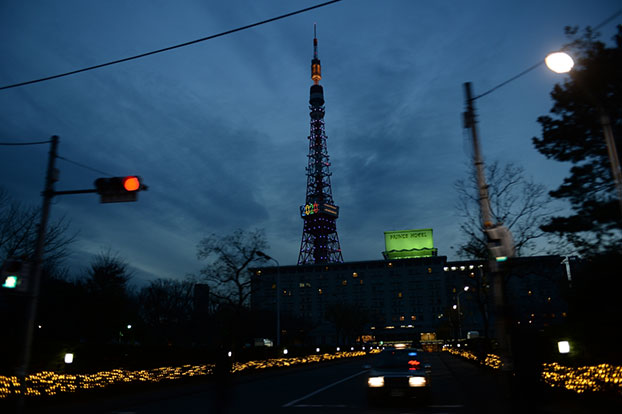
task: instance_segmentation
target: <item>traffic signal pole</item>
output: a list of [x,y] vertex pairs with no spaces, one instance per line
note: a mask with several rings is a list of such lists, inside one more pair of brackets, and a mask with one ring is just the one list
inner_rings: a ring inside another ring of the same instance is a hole
[[[474,106],[475,98],[472,97],[471,82],[465,82],[464,87],[466,106],[466,110],[464,114],[464,128],[469,129],[472,140],[474,152],[473,159],[476,171],[476,176],[479,195],[480,212],[482,221],[482,229],[485,234],[487,229],[492,229],[494,225],[492,221],[492,216],[489,199],[488,188],[485,177],[484,163],[481,153],[476,124],[477,124]],[[505,301],[504,282],[504,275],[500,270],[494,254],[491,251],[489,262],[493,292],[493,299],[495,314],[495,334],[499,342],[502,370],[509,371],[513,370],[511,355],[511,345],[508,319],[508,312]],[[490,251],[490,245],[488,247]]]
[[29,278],[30,286],[27,296],[26,313],[26,322],[22,350],[16,374],[20,382],[20,397],[18,401],[18,408],[21,413],[23,408],[26,388],[25,379],[28,372],[30,361],[37,307],[40,284],[40,278],[42,259],[45,243],[45,238],[51,203],[54,193],[54,182],[57,181],[57,172],[55,165],[59,140],[59,136],[52,136],[44,187],[40,221],[38,231],[34,255]]

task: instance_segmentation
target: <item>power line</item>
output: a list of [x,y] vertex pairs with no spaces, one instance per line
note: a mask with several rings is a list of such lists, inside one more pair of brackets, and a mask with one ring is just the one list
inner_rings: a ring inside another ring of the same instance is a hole
[[0,87],[0,90],[4,90],[54,79],[71,75],[121,63],[168,51],[179,48],[202,42],[251,28],[289,17],[332,4],[342,0],[332,0],[327,2],[289,13],[255,23],[230,30],[206,37],[175,45],[160,49],[125,58],[120,59],[73,71],[28,81]]
[[46,141],[32,142],[27,142],[21,143],[15,142],[11,143],[7,142],[0,142],[0,146],[21,146],[32,145],[47,144],[51,142],[50,140]]
[[[528,73],[542,65],[545,61],[541,60],[539,62],[509,79],[503,82],[483,93],[473,98],[475,100],[489,94],[503,86]],[[594,27],[592,30],[595,31],[607,24],[622,14],[622,9],[617,11],[606,19]]]
[[110,174],[102,171],[74,161],[61,156],[57,156],[57,158],[65,161],[80,167],[90,170],[99,174],[102,174],[107,176],[111,176],[114,174]]

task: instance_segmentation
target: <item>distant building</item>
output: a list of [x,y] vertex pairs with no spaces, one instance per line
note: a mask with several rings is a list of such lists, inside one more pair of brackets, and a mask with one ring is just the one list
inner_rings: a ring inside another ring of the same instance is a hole
[[[254,311],[276,312],[276,280],[279,275],[281,324],[284,344],[287,340],[288,331],[306,329],[305,342],[309,344],[347,344],[357,340],[385,341],[403,339],[419,340],[423,334],[434,334],[429,337],[449,339],[466,338],[467,332],[477,331],[482,337],[485,333],[485,315],[489,315],[489,334],[493,333],[494,324],[491,299],[483,285],[491,283],[486,280],[485,263],[481,261],[462,261],[448,262],[445,256],[295,266],[253,268],[251,306]],[[567,283],[566,270],[559,255],[510,259],[507,263],[508,271],[506,293],[515,323],[531,325],[535,328],[557,323],[565,319],[567,310],[561,292]],[[339,330],[331,313],[335,310],[350,313],[357,317],[349,318],[364,323],[356,339]]]

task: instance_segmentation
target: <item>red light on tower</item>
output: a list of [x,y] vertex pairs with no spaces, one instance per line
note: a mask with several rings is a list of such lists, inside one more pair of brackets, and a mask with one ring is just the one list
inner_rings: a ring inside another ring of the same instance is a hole
[[125,177],[123,182],[123,186],[126,191],[136,191],[140,189],[140,181],[138,177],[134,176],[127,176],[129,177]]

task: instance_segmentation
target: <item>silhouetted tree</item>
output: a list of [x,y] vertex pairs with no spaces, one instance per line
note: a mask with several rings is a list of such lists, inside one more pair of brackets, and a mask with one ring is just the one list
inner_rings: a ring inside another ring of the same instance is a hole
[[327,306],[325,316],[327,321],[331,322],[335,326],[336,332],[336,339],[338,344],[343,344],[343,340],[347,343],[353,343],[359,335],[363,333],[364,328],[370,319],[366,313],[361,311],[361,309],[355,305],[346,303],[334,303]]
[[541,229],[563,236],[582,253],[617,252],[622,251],[622,221],[600,118],[603,113],[609,116],[619,152],[622,135],[622,77],[619,72],[622,65],[622,25],[618,25],[618,31],[614,38],[615,44],[610,47],[596,40],[597,35],[588,28],[583,37],[577,39],[577,29],[566,28],[566,34],[575,40],[566,47],[575,57],[575,67],[564,79],[563,83],[555,85],[551,94],[554,104],[550,111],[551,115],[537,118],[542,128],[542,138],[534,137],[533,142],[537,150],[549,158],[574,164],[561,186],[550,193],[552,197],[569,201],[572,207],[572,215],[552,217]]
[[189,340],[193,311],[193,296],[194,282],[190,280],[158,279],[153,281],[147,286],[142,288],[139,293],[140,315],[154,338],[169,344]]
[[[6,190],[0,188],[0,261],[2,262],[11,257],[23,257],[30,260],[34,253],[40,218],[40,209],[32,206],[27,206],[12,200]],[[68,235],[69,223],[62,218],[47,226],[43,257],[47,262],[63,260],[68,254],[68,247],[75,240],[76,234]]]
[[86,317],[83,321],[83,330],[90,333],[90,338],[99,342],[120,342],[123,334],[123,329],[127,324],[132,322],[136,317],[131,301],[131,297],[128,285],[131,275],[127,263],[121,258],[108,252],[98,254],[87,270],[87,278],[82,282],[85,292],[83,303]]
[[[502,166],[496,161],[486,165],[486,173],[491,211],[494,221],[502,223],[511,230],[518,257],[524,252],[533,249],[535,240],[545,234],[539,227],[545,222],[551,211],[549,206],[551,199],[547,196],[545,187],[526,177],[523,167],[510,163]],[[462,220],[460,228],[465,239],[458,247],[456,253],[465,258],[488,260],[487,242],[482,230],[482,225],[480,213],[479,194],[475,173],[467,179],[462,179],[455,182],[454,187],[458,195],[457,211]]]
[[265,262],[265,258],[257,256],[255,252],[265,250],[268,246],[262,230],[246,231],[238,229],[229,235],[223,236],[212,234],[202,239],[197,246],[197,256],[199,260],[207,260],[209,264],[200,271],[210,287],[210,294],[218,301],[224,301],[238,308],[246,307],[251,291],[250,266]]

